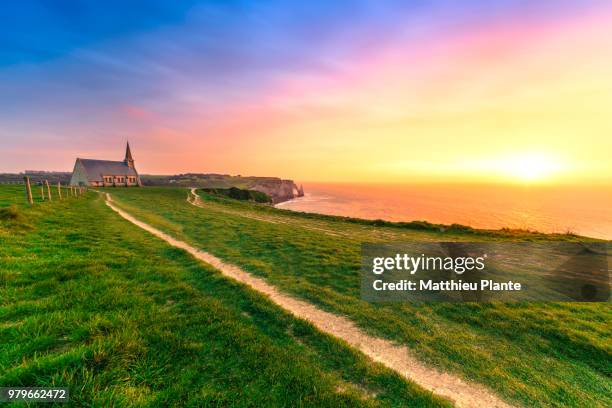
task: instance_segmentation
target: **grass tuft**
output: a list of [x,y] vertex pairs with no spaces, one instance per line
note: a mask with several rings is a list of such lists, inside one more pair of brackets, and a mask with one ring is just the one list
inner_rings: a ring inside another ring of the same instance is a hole
[[0,208],[0,220],[4,221],[9,220],[17,220],[21,215],[17,208],[17,206],[13,204],[13,205],[4,208]]

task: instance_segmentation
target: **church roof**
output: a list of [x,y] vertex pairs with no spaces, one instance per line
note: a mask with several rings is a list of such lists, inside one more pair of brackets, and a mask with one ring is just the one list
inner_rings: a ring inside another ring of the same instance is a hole
[[127,175],[134,176],[139,176],[133,167],[128,166],[126,162],[122,161],[94,160],[96,159],[82,159],[78,159],[80,161],[87,175],[87,179],[91,181],[103,181],[102,176],[123,176]]
[[130,142],[127,142],[126,147],[125,161],[133,161],[133,159],[130,148],[129,143]]

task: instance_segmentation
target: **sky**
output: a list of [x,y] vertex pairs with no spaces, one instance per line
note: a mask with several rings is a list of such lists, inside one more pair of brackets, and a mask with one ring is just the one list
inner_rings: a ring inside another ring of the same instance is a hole
[[293,1],[50,1],[8,0],[0,10],[0,172],[18,172],[26,169],[71,171],[76,157],[121,160],[128,139],[140,174],[204,172],[283,177],[303,181],[424,182],[435,181],[535,183],[612,183],[612,3],[604,1],[562,0],[551,2],[515,1],[387,1],[383,0]]

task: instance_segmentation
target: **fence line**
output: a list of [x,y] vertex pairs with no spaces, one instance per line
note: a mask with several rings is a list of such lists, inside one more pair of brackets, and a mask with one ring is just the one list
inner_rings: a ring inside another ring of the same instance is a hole
[[[37,183],[40,187],[40,198],[34,199],[32,188],[32,182],[29,176],[24,176],[24,181],[20,183],[4,182],[0,183],[5,185],[9,184],[18,185],[23,185],[24,187],[26,203],[31,206],[36,202],[38,203],[47,202],[45,201],[52,202],[54,197],[59,201],[73,197],[78,198],[85,195],[89,189],[84,186],[63,186],[59,181],[53,190],[48,180],[43,180]],[[4,194],[0,196],[0,204],[13,203],[18,203],[20,199],[15,195],[8,195]]]

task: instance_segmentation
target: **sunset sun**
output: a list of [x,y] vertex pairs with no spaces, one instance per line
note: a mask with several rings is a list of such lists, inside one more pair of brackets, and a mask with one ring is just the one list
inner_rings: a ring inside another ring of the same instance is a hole
[[521,154],[507,158],[502,163],[501,170],[507,176],[517,181],[530,182],[544,181],[549,179],[561,170],[561,164],[554,158],[544,154]]

